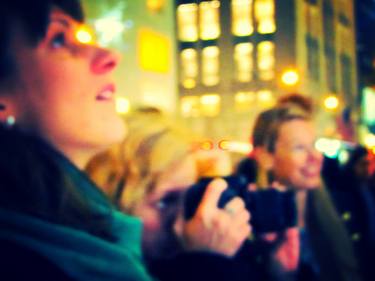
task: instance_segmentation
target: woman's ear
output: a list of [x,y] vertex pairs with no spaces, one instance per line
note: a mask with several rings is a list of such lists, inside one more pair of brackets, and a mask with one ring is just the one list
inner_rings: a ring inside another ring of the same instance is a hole
[[264,169],[268,171],[274,168],[274,157],[266,148],[262,147],[255,147],[253,153],[254,157],[260,167],[260,168]]

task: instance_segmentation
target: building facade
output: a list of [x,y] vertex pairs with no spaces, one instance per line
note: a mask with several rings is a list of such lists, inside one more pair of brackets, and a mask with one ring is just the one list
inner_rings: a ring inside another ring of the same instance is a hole
[[[179,112],[194,129],[215,139],[228,139],[247,140],[255,117],[261,111],[273,105],[280,94],[299,92],[312,97],[318,108],[318,125],[320,134],[328,136],[338,136],[337,121],[346,110],[356,113],[358,103],[357,98],[357,84],[355,28],[353,1],[338,0],[223,0],[199,1],[179,0],[176,4],[176,21],[179,104]],[[334,98],[335,106],[324,106],[324,102],[327,97]]]

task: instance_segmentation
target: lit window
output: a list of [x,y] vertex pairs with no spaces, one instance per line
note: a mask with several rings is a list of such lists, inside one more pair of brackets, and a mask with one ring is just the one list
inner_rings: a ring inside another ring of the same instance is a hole
[[261,90],[257,92],[257,98],[259,102],[259,105],[264,108],[272,107],[275,103],[275,99],[271,91],[269,90]]
[[232,18],[232,33],[236,36],[248,36],[252,34],[254,30],[252,19],[251,14],[252,16],[252,1],[254,0],[232,0],[231,4]]
[[195,87],[196,85],[196,79],[198,75],[198,69],[197,52],[196,50],[192,48],[188,48],[181,51],[180,55],[181,63],[181,82],[184,87],[190,89]]
[[235,94],[235,109],[238,111],[247,111],[253,107],[254,106],[255,98],[255,93],[250,91],[240,91]]
[[255,18],[257,22],[257,29],[258,33],[262,34],[266,34],[273,33],[276,31],[275,17],[275,7],[274,0],[256,0],[255,5]]
[[219,48],[216,46],[208,46],[210,47],[205,47],[202,51],[202,83],[207,86],[213,86],[219,83]]
[[248,82],[252,80],[253,68],[253,60],[252,56],[253,50],[253,45],[250,43],[240,43],[234,46],[234,59],[236,67],[236,79],[240,82]]
[[200,36],[202,40],[210,40],[217,39],[220,35],[220,25],[219,14],[220,2],[216,0],[212,1],[204,1],[199,4],[200,18],[199,16],[200,24]]
[[202,95],[200,98],[200,106],[201,110],[200,111],[203,115],[208,116],[215,116],[219,114],[220,110],[220,103],[221,99],[219,95],[217,94],[205,94],[207,95]]
[[196,96],[185,96],[180,99],[180,105],[181,115],[184,117],[198,117],[200,114],[199,107],[200,109],[200,98]]
[[[321,35],[320,29],[320,25],[316,24],[318,22],[321,20],[321,12],[319,7],[315,5],[309,5],[307,8],[307,19],[306,17],[307,23],[307,28],[310,35],[315,38],[319,38]],[[331,36],[333,35],[332,33]]]
[[257,47],[258,70],[258,73],[260,80],[265,80],[265,81],[273,79],[275,74],[274,73],[275,59],[274,55],[275,51],[275,47],[273,42],[269,41],[264,41],[260,43],[259,43]]
[[197,4],[191,3],[193,4],[185,4],[178,6],[177,12],[177,16],[178,36],[179,40],[187,42],[193,42],[198,40],[198,8]]

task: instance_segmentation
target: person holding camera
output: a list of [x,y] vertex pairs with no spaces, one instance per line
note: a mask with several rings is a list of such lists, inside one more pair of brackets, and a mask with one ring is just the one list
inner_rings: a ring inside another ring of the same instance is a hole
[[224,176],[231,173],[232,166],[225,151],[217,150],[206,151],[200,148],[200,138],[193,136],[191,132],[159,112],[142,111],[130,115],[127,119],[128,134],[123,143],[115,146],[111,150],[95,156],[86,169],[93,179],[124,212],[140,217],[144,225],[144,230],[142,243],[145,257],[150,270],[159,280],[268,280],[264,269],[255,260],[238,258],[238,252],[251,233],[251,215],[246,209],[242,199],[235,197],[228,201],[222,208],[218,208],[218,202],[226,186],[225,180],[217,179],[210,182],[192,217],[188,221],[183,217],[184,197],[187,190],[202,176]]
[[297,224],[299,229],[300,245],[300,255],[298,266],[293,275],[295,280],[361,280],[358,266],[348,234],[321,180],[322,155],[315,148],[315,141],[316,137],[311,115],[311,108],[299,105],[298,100],[290,102],[286,100],[272,108],[261,113],[256,120],[252,135],[252,140],[254,147],[251,158],[240,164],[237,170],[238,173],[248,176],[248,180],[257,184],[257,188],[267,188],[272,182],[296,192],[297,214]]

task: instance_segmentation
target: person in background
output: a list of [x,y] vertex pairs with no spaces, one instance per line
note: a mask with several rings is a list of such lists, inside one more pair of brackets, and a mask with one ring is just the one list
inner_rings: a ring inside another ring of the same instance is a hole
[[[257,170],[249,173],[257,176],[251,180],[257,184],[258,188],[265,188],[275,182],[284,188],[296,191],[298,226],[300,234],[300,250],[299,267],[288,277],[293,280],[361,280],[357,262],[354,254],[353,247],[346,230],[321,180],[322,155],[315,148],[315,131],[311,115],[312,110],[294,99],[290,103],[287,98],[274,107],[261,113],[256,120],[252,135],[254,149],[251,157],[254,162],[252,166]],[[237,171],[243,173],[247,172],[242,169]],[[301,95],[300,100],[307,99]]]
[[115,113],[115,102],[116,86],[112,74],[119,61],[119,55],[94,44],[84,44],[77,39],[76,34],[85,24],[79,0],[2,0],[0,4],[0,223],[1,267],[0,280],[79,280],[96,281],[127,280],[152,281],[143,264],[140,245],[141,223],[138,219],[126,215],[114,209],[105,196],[86,176],[82,170],[92,156],[122,139],[127,132],[121,118]]
[[226,186],[223,180],[217,179],[210,183],[194,217],[186,222],[183,216],[183,196],[186,190],[202,176],[223,176],[229,174],[232,168],[230,158],[223,150],[206,151],[200,150],[200,140],[180,124],[172,121],[165,115],[160,112],[145,110],[139,110],[129,115],[126,121],[129,133],[122,143],[111,148],[111,150],[100,154],[92,159],[86,169],[93,179],[124,212],[140,217],[144,223],[143,244],[144,255],[151,271],[159,280],[207,280],[207,278],[215,280],[258,280],[259,273],[249,264],[240,268],[232,259],[250,233],[249,215],[241,198],[235,198],[226,204],[225,209],[218,209],[217,203],[221,193]]
[[374,254],[375,250],[375,199],[372,195],[370,179],[369,162],[369,153],[367,149],[360,145],[356,145],[349,153],[349,159],[342,167],[338,183],[331,193],[332,197],[343,220],[348,230],[356,252],[361,260],[361,264],[365,273],[366,280],[372,280],[375,275],[375,271],[371,261],[375,258]]

